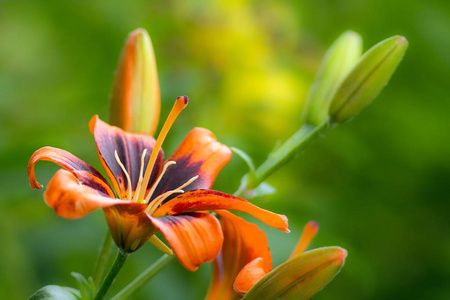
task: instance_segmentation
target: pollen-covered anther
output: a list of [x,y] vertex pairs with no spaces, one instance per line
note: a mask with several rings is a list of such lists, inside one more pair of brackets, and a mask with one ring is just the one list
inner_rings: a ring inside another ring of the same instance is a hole
[[184,192],[183,188],[186,187],[196,180],[197,180],[199,176],[197,175],[187,181],[187,182],[175,189],[164,193],[155,198],[148,206],[145,211],[145,213],[152,215],[156,210],[163,202],[165,200],[170,196],[177,193],[184,193]]

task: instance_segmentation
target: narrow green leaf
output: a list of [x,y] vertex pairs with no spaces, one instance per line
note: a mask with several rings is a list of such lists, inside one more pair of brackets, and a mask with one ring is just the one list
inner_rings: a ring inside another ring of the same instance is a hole
[[328,110],[333,93],[360,57],[362,52],[362,38],[356,33],[351,31],[347,31],[340,36],[327,51],[309,91],[306,101],[306,122],[312,125],[316,126],[327,120],[328,116]]
[[87,279],[81,274],[75,272],[71,272],[71,276],[75,278],[78,284],[79,292],[80,290],[81,299],[85,300],[92,299],[94,294],[95,294],[96,288],[96,287],[92,278],[91,276]]
[[337,89],[331,102],[329,113],[332,122],[337,123],[341,123],[349,120],[355,116],[375,98],[381,91],[390,79],[401,60],[408,46],[408,42],[404,37],[398,36],[394,36],[383,41],[368,50],[361,58]]
[[30,300],[61,300],[59,299],[75,300],[80,299],[80,294],[78,290],[72,288],[59,286],[55,285],[49,285],[45,286],[37,291],[27,299]]
[[230,149],[240,157],[246,163],[248,167],[250,172],[254,172],[255,169],[254,164],[252,159],[248,154],[243,151],[239,149],[234,147],[230,147]]
[[138,29],[130,33],[121,55],[111,96],[110,115],[110,123],[117,126],[127,131],[134,132],[142,132],[154,134],[159,120],[160,104],[160,90],[154,53],[150,37],[144,29]]
[[301,253],[288,260],[274,269],[266,275],[242,298],[243,300],[264,299],[270,300],[273,299],[287,299],[304,300],[309,299],[318,292],[332,280],[337,275],[344,264],[347,253],[347,251],[339,247],[324,247]]

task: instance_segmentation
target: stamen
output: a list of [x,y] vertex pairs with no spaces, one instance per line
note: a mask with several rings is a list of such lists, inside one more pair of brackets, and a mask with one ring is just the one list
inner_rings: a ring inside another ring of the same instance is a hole
[[155,235],[153,235],[149,238],[149,242],[150,242],[154,245],[160,250],[165,253],[169,255],[173,255],[173,251],[162,241]]
[[[143,180],[144,186],[148,185],[153,168],[158,154],[164,140],[169,130],[178,116],[181,111],[187,106],[188,102],[188,96],[181,96],[176,99],[175,103],[160,132],[153,149],[146,169],[144,178]],[[144,199],[145,188],[140,190],[139,199]]]
[[142,203],[148,203],[156,188],[163,176],[167,170],[169,166],[176,164],[176,162],[174,161],[168,161],[164,166],[162,171],[153,185],[146,197],[144,202]]
[[189,185],[196,180],[200,176],[196,175],[187,181],[186,183],[175,189],[167,192],[157,197],[150,203],[145,211],[147,213],[151,215],[155,212],[158,207],[163,203],[163,201],[173,194],[178,193],[183,193],[185,192],[181,189]]
[[138,200],[138,195],[139,195],[142,184],[143,178],[143,170],[144,166],[145,156],[147,153],[147,148],[145,148],[142,154],[141,159],[140,169],[139,178],[136,189],[135,194],[133,198],[133,201],[137,202]]
[[115,150],[114,154],[117,162],[121,168],[125,175],[127,179],[128,200],[132,201],[131,200],[131,182],[130,177],[123,164],[120,160],[118,156],[117,151]]
[[165,200],[170,196],[176,193],[185,193],[183,192],[185,191],[176,189],[177,190],[172,190],[160,195],[154,199],[150,205],[146,208],[145,213],[152,215],[160,205]]

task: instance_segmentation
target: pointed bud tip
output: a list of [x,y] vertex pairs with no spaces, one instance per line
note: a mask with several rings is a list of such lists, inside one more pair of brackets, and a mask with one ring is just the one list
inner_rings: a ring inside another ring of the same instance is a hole
[[148,35],[148,33],[145,29],[141,28],[138,28],[129,33],[129,38],[134,37],[140,36],[143,35]]
[[360,36],[359,34],[352,30],[348,30],[346,31],[341,35],[344,36],[349,36],[359,38]]
[[339,247],[337,247],[338,249],[339,254],[336,259],[340,261],[343,264],[344,263],[346,258],[348,254],[348,251],[346,249]]
[[408,45],[408,42],[406,38],[402,36],[396,36],[397,38],[398,44],[404,44]]

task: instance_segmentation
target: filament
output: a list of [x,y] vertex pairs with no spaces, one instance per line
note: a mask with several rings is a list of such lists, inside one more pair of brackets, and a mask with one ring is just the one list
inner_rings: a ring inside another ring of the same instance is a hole
[[187,181],[187,182],[175,189],[167,192],[155,198],[149,205],[145,211],[147,213],[151,215],[155,212],[158,207],[163,203],[163,201],[173,194],[178,193],[184,193],[183,188],[186,187],[196,180],[200,176],[196,175]]
[[128,200],[131,200],[131,182],[130,177],[123,164],[120,160],[118,156],[117,151],[115,150],[114,154],[117,162],[121,168],[125,175],[127,180],[127,186],[128,194],[127,196]]
[[160,174],[157,179],[148,193],[143,203],[148,203],[156,188],[163,176],[167,170],[169,166],[176,164],[176,162],[174,161],[169,161],[167,162],[166,162],[161,173]]
[[139,198],[138,197],[142,184],[143,176],[143,171],[145,159],[145,155],[147,154],[147,149],[145,148],[142,154],[141,159],[140,169],[139,178],[136,189],[134,197],[133,196],[133,201],[138,201]]

